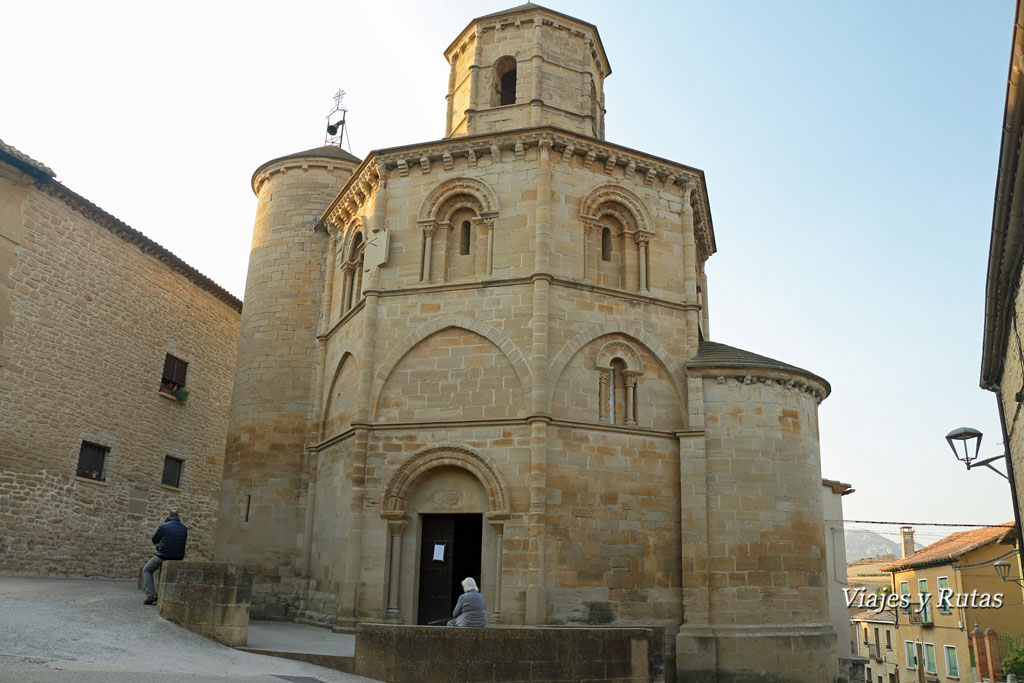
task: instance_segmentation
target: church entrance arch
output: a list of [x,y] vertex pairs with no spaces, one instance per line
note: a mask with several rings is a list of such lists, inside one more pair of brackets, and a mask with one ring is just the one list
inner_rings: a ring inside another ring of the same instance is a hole
[[381,501],[381,515],[388,523],[391,541],[387,565],[387,613],[389,620],[406,623],[425,624],[449,617],[461,590],[461,580],[473,576],[482,590],[493,621],[500,621],[501,568],[504,523],[510,513],[508,489],[501,474],[487,458],[467,447],[450,445],[427,448],[409,457],[391,474]]

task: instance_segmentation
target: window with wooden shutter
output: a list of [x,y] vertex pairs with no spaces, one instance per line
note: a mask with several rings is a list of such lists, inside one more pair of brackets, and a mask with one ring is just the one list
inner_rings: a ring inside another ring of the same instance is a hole
[[165,358],[165,362],[161,382],[160,390],[166,393],[173,394],[180,388],[185,387],[188,363],[168,353]]
[[177,458],[166,456],[165,458],[162,482],[164,485],[176,488],[180,487],[181,474],[183,461]]
[[104,472],[105,458],[110,449],[99,445],[83,441],[81,446],[76,474],[79,477],[101,481],[105,480]]

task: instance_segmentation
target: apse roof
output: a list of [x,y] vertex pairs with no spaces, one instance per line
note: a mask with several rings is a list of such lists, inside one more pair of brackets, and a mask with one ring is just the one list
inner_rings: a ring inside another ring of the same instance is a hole
[[688,363],[688,367],[744,367],[773,369],[797,373],[814,379],[825,386],[827,392],[831,390],[829,383],[823,378],[802,368],[725,344],[703,340],[699,342],[697,355]]

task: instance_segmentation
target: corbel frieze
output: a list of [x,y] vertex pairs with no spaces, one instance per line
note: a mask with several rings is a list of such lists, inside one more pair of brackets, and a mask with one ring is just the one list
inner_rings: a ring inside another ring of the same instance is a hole
[[374,195],[377,190],[386,185],[389,173],[387,163],[383,160],[378,158],[364,165],[358,176],[349,180],[344,190],[334,201],[327,217],[329,222],[343,229],[351,220],[361,213],[368,200]]
[[[670,165],[608,145],[598,140],[585,140],[548,130],[539,131],[506,134],[498,133],[487,139],[465,140],[451,139],[417,148],[383,154],[378,162],[397,170],[399,177],[408,177],[411,169],[417,166],[422,174],[429,174],[435,162],[447,172],[457,171],[456,160],[465,157],[468,168],[478,168],[480,156],[489,156],[491,165],[501,162],[503,151],[507,150],[519,161],[525,160],[531,148],[538,146],[542,140],[550,141],[551,149],[556,155],[551,160],[573,167],[577,156],[582,159],[578,166],[593,172],[595,160],[601,164],[598,168],[610,175],[621,165],[626,180],[639,183],[657,190],[669,191],[683,196],[689,192],[694,214],[697,247],[701,260],[706,260],[716,249],[711,231],[710,214],[702,177],[695,171]],[[379,173],[372,173],[371,183],[378,182]]]
[[821,382],[782,371],[754,368],[690,368],[688,371],[706,379],[712,379],[719,384],[733,383],[743,385],[755,385],[760,384],[769,385],[806,394],[812,397],[819,404],[826,398],[829,392]]

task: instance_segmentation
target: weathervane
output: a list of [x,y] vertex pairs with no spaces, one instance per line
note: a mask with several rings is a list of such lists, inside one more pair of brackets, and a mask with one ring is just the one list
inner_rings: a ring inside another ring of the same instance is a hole
[[[348,142],[349,150],[351,152],[351,144],[347,134],[346,125],[346,116],[348,109],[342,103],[346,93],[343,89],[339,89],[333,97],[335,103],[334,107],[327,116],[327,124],[324,146],[336,146],[342,149],[343,143],[343,139]],[[341,118],[332,123],[331,119],[336,117],[339,112],[341,113]]]

